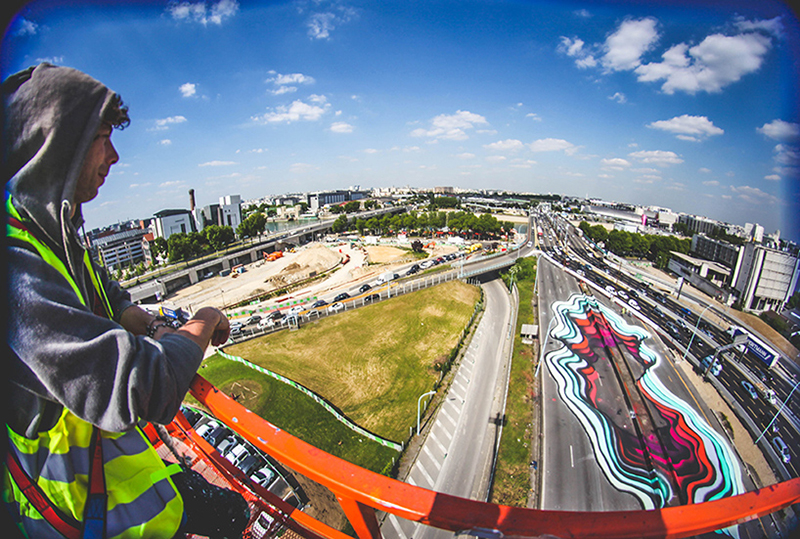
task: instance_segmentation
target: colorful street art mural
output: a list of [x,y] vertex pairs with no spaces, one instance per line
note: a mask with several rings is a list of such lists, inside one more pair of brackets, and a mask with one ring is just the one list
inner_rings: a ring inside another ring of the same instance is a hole
[[[545,359],[548,370],[557,385],[560,398],[581,423],[591,442],[598,465],[614,487],[635,497],[644,509],[709,501],[745,492],[737,458],[727,441],[707,423],[700,413],[670,391],[660,380],[658,374],[663,359],[644,343],[651,336],[643,329],[631,325],[612,310],[586,295],[575,294],[567,301],[555,303],[552,308],[556,320],[549,336],[565,345],[547,354]],[[631,387],[627,391],[638,391],[637,398],[647,404],[649,428],[640,427],[631,415],[624,397],[612,394],[598,383],[601,375],[611,377],[620,367],[609,360],[609,348],[620,358],[623,350],[636,369],[635,388]],[[737,535],[734,529],[725,532]]]

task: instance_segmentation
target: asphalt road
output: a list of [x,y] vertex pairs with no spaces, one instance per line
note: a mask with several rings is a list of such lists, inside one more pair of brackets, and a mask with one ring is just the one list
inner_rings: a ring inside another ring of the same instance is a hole
[[[497,433],[497,414],[501,414],[509,353],[506,346],[511,312],[509,297],[501,280],[494,280],[484,285],[486,309],[475,334],[459,366],[445,399],[431,420],[432,424],[423,433],[425,440],[405,482],[421,487],[466,498],[485,500]],[[452,537],[453,533],[429,527],[389,515],[382,525],[382,536],[391,539],[442,539]]]

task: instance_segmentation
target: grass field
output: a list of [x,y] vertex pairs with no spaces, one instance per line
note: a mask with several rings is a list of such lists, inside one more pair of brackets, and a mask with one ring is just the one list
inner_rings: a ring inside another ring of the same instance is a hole
[[533,346],[521,343],[521,325],[534,323],[531,303],[535,276],[535,272],[532,277],[517,281],[519,296],[519,308],[506,407],[506,423],[503,429],[492,490],[491,503],[522,507],[526,506],[530,486],[531,432],[530,426],[533,419]]
[[[481,292],[475,287],[456,280],[440,285],[306,324],[296,331],[284,331],[225,348],[227,353],[238,356],[299,382],[329,400],[357,424],[383,437],[397,441],[404,441],[416,419],[416,405],[419,395],[433,388],[439,374],[432,366],[447,357],[472,314]],[[287,431],[325,450],[371,469],[382,468],[383,450],[373,462],[364,455],[374,453],[373,442],[360,441],[360,437],[342,425],[305,396],[243,365],[214,357],[206,361],[200,373],[227,393],[235,393],[248,408]]]

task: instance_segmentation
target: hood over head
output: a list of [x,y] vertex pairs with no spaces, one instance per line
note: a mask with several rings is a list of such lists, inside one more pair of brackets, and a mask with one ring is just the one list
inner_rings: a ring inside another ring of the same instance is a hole
[[70,218],[76,186],[84,159],[108,108],[119,104],[119,96],[91,77],[75,69],[43,63],[6,78],[2,85],[4,113],[3,140],[3,172],[6,182],[6,189],[11,193],[16,207],[24,212],[55,245],[66,247],[70,237],[77,239],[76,229],[82,222],[80,207],[76,208],[74,218]]

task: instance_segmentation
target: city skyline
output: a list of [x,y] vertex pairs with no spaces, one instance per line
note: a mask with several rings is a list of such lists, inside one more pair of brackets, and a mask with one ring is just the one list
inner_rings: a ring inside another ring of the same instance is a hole
[[3,77],[43,60],[83,70],[118,92],[130,107],[131,125],[111,138],[121,156],[96,199],[85,207],[87,229],[148,216],[167,207],[188,207],[188,189],[195,189],[199,207],[235,192],[247,200],[285,193],[348,188],[445,186],[559,194],[657,206],[741,225],[753,221],[792,240],[799,240],[798,26],[795,16],[780,2],[685,5],[681,3],[444,2],[422,3],[334,2],[220,2],[64,3],[53,1],[27,3],[5,35],[1,55]]

